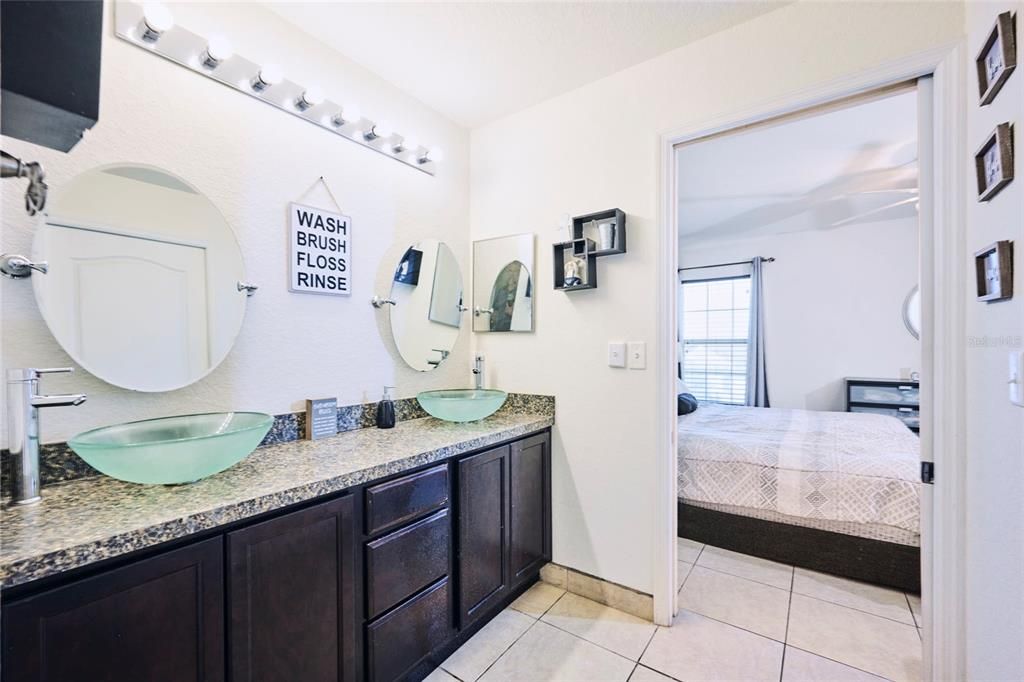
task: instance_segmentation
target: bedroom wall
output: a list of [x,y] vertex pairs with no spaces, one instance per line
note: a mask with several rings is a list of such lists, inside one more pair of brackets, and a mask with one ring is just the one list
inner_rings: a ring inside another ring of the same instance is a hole
[[[554,561],[645,592],[651,592],[656,479],[655,372],[607,368],[607,341],[645,340],[650,354],[656,335],[657,239],[659,134],[729,112],[742,112],[791,93],[959,39],[963,30],[963,6],[957,3],[836,3],[798,2],[472,131],[471,142],[471,233],[473,239],[537,231],[536,333],[530,334],[474,334],[474,345],[487,355],[491,383],[506,389],[556,394],[558,412],[553,444]],[[565,237],[556,230],[561,214],[576,215],[617,206],[628,214],[629,253],[600,261],[600,288],[568,294],[552,290],[552,243]]]
[[[435,178],[348,142],[114,37],[111,21],[114,3],[107,3],[103,38],[100,119],[68,155],[5,136],[3,150],[43,164],[53,193],[78,172],[103,164],[128,161],[156,165],[181,176],[203,191],[225,216],[238,237],[249,280],[261,287],[251,300],[236,344],[223,363],[204,380],[170,393],[139,393],[116,388],[79,369],[74,375],[46,377],[47,392],[86,392],[89,400],[79,407],[52,408],[42,417],[45,441],[62,440],[90,427],[172,414],[241,409],[279,413],[304,409],[305,398],[336,396],[342,405],[379,399],[384,384],[397,385],[396,396],[405,397],[426,389],[465,385],[469,383],[469,330],[464,328],[449,360],[434,372],[420,373],[407,367],[395,352],[386,314],[368,305],[374,293],[387,293],[391,273],[407,246],[426,236],[441,238],[453,249],[468,287],[468,132],[254,3],[170,3],[178,23],[204,33],[219,30],[229,34],[238,53],[276,62],[298,81],[319,83],[326,93],[358,103],[367,116],[387,116],[397,130],[444,149],[446,158]],[[307,204],[332,206],[323,189],[312,185],[322,174],[353,224],[352,297],[291,294],[287,289],[287,206],[312,188]],[[3,367],[57,367],[75,365],[55,341],[41,317],[29,282],[3,280],[0,331]],[[2,182],[3,216],[0,252],[30,253],[35,222],[22,211],[24,182]],[[5,420],[0,420],[0,447],[4,447]]]
[[[1012,300],[988,304],[976,302],[972,279],[967,295],[967,428],[966,477],[967,657],[968,678],[979,680],[1024,680],[1024,582],[1024,494],[1024,409],[1007,401],[1008,354],[1024,345],[1024,163],[1024,6],[1021,2],[969,2],[967,12],[967,144],[963,159],[968,171],[966,244],[969,255],[997,240],[1008,239],[1015,241],[1015,295]],[[1000,12],[1016,10],[1018,66],[992,104],[979,108],[974,60]],[[1016,179],[989,203],[977,203],[973,171],[973,153],[999,122],[1015,122]]]
[[900,378],[901,369],[920,370],[920,343],[908,333],[902,318],[902,305],[907,294],[918,281],[918,228],[916,219],[902,219],[817,231],[807,231],[723,242],[680,243],[680,267],[740,261],[757,255],[776,257],[776,261],[764,265],[765,299],[765,327],[769,394],[772,407],[844,411],[844,376]]

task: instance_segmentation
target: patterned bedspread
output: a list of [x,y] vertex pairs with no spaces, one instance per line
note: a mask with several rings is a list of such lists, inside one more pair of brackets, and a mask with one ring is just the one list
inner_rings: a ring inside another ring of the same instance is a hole
[[885,524],[918,534],[920,497],[919,466],[919,439],[895,418],[881,415],[703,404],[695,412],[679,418],[679,495],[682,499],[776,512],[796,517],[868,524]]

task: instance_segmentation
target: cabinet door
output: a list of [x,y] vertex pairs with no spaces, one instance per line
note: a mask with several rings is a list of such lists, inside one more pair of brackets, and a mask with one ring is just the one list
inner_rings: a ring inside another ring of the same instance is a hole
[[228,534],[229,650],[229,670],[232,681],[325,680],[356,681],[357,669],[356,525],[354,497],[347,496],[279,517]]
[[224,638],[223,546],[220,537],[170,551],[6,605],[3,610],[3,680],[8,682],[88,680],[92,682],[134,682],[145,679],[166,682],[216,681],[225,679]]
[[544,433],[511,444],[510,467],[510,519],[509,548],[511,581],[514,587],[535,575],[551,557],[551,517],[550,436]]
[[461,460],[458,464],[459,534],[459,601],[460,627],[465,628],[510,590],[508,554],[508,480],[510,447],[502,446]]

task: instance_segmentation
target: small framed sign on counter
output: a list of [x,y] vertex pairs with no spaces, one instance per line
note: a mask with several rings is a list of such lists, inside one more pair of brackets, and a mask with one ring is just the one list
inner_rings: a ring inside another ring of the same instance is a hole
[[351,248],[351,220],[343,214],[292,202],[289,206],[290,233],[289,238],[289,290],[298,293],[305,293],[346,296],[351,294],[350,288],[352,255]]
[[324,399],[306,399],[306,439],[315,440],[338,434],[337,419],[337,401],[334,397]]

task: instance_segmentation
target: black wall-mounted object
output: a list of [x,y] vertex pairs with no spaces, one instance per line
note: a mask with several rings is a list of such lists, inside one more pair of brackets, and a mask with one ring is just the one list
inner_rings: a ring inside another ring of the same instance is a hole
[[[575,217],[572,221],[572,240],[553,244],[553,264],[554,286],[555,290],[570,291],[597,288],[597,259],[605,256],[627,253],[626,214],[620,209],[616,208]],[[586,261],[586,278],[582,283],[574,285],[566,285],[564,271],[567,257],[579,257]],[[589,227],[594,237],[599,237],[595,225],[611,221],[615,223],[615,233],[612,248],[600,249],[594,239],[587,236]]]
[[103,7],[102,0],[4,0],[0,6],[0,133],[64,152],[69,151],[98,120],[99,110]]

